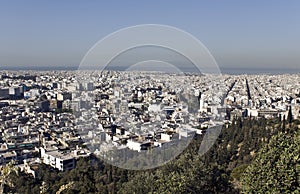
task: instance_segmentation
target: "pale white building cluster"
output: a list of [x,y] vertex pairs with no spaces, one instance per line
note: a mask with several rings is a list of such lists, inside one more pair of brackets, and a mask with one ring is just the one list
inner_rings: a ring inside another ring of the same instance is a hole
[[19,72],[1,71],[0,76],[0,164],[3,165],[12,160],[30,173],[30,163],[43,163],[62,171],[74,168],[79,157],[89,157],[91,153],[98,155],[113,149],[123,150],[127,149],[140,152],[151,149],[157,149],[173,145],[172,142],[191,137],[196,133],[201,135],[209,127],[231,122],[234,118],[287,117],[290,109],[294,119],[298,119],[300,115],[300,74],[268,75],[199,75],[183,73],[179,74],[168,74],[156,72],[125,72],[107,71],[99,72],[95,71],[77,72],[71,71]]

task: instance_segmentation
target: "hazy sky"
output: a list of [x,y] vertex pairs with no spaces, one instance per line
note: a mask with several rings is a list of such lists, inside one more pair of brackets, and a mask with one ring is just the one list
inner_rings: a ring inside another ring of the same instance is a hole
[[140,24],[162,24],[174,26],[190,33],[199,39],[211,52],[221,67],[234,68],[281,68],[300,69],[300,0],[244,1],[238,0],[234,1],[230,0],[184,1],[167,0],[161,1],[98,1],[54,0],[50,1],[34,0],[2,0],[0,6],[0,65],[10,65],[14,66],[37,65],[45,66],[54,65],[78,65],[85,54],[96,42],[108,34],[125,27]]

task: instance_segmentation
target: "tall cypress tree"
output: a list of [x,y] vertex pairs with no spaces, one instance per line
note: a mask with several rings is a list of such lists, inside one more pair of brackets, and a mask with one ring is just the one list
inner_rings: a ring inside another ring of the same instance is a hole
[[290,123],[292,123],[293,118],[292,117],[292,110],[290,105],[289,107],[288,116],[287,117],[287,121]]
[[284,133],[286,126],[286,119],[284,114],[282,122],[282,130]]

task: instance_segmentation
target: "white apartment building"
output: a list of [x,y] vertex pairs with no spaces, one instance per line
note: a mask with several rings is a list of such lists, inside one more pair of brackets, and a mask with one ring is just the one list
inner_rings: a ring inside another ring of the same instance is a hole
[[87,157],[91,154],[86,150],[75,150],[71,152],[64,152],[57,150],[46,151],[44,148],[41,148],[41,158],[43,163],[47,165],[49,165],[61,171],[71,170],[71,169],[75,168],[76,162],[77,159],[81,157]]

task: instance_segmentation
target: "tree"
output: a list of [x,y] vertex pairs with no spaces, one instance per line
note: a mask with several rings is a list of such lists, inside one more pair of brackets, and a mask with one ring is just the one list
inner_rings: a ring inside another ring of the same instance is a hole
[[291,124],[293,119],[292,113],[292,109],[290,105],[289,108],[287,119],[288,123]]
[[14,165],[14,161],[9,162],[7,165],[1,167],[1,173],[0,180],[1,184],[0,191],[1,194],[5,192],[5,188],[6,186],[11,187],[15,186],[14,185],[11,177],[12,173],[18,173],[17,170],[17,169]]
[[286,129],[286,118],[284,114],[282,122],[282,131],[285,131]]
[[299,155],[300,151],[300,135],[299,130],[297,131],[295,130],[288,134],[282,132],[277,135],[273,136],[268,144],[263,147],[259,152],[255,160],[246,170],[242,178],[242,184],[243,192],[248,193],[295,193],[300,190],[298,179],[299,175],[297,168],[299,168],[300,159]]

